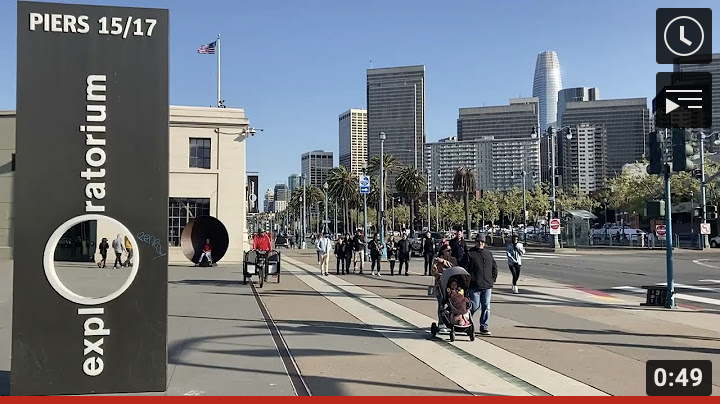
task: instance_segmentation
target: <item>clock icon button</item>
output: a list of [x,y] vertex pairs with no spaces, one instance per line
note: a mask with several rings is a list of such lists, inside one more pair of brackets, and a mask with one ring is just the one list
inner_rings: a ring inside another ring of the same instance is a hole
[[712,56],[712,10],[708,8],[658,8],[656,15],[656,59],[659,64],[674,64],[678,63],[705,64],[710,63]]

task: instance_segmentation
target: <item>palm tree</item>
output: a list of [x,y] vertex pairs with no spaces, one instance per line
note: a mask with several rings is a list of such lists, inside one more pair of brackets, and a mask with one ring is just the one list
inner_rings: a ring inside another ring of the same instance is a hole
[[473,168],[461,167],[456,170],[453,182],[453,189],[456,191],[462,191],[463,193],[466,222],[467,236],[469,238],[471,234],[470,207],[470,194],[476,192],[476,176]]
[[[386,206],[389,199],[392,195],[389,195],[387,184],[389,175],[393,174],[399,165],[394,155],[388,154],[383,154],[383,188],[385,192]],[[373,177],[379,175],[380,163],[380,155],[376,155],[371,158],[368,164],[368,171]]]
[[329,187],[328,192],[336,201],[342,201],[344,205],[343,220],[343,228],[345,233],[349,232],[350,226],[350,207],[358,198],[359,188],[358,179],[353,176],[351,172],[348,171],[346,167],[342,165],[331,169],[328,175],[327,182]]
[[[305,202],[306,209],[309,211],[311,207],[319,202],[324,201],[325,195],[321,188],[311,185],[306,185],[306,196],[307,200]],[[300,186],[294,190],[288,203],[288,209],[292,209],[294,211],[301,212],[298,216],[302,217],[302,213],[301,211],[303,204],[302,200],[304,187]],[[306,216],[306,223],[309,227],[310,222]]]
[[396,187],[399,192],[403,194],[409,199],[411,204],[410,211],[410,228],[414,230],[414,203],[422,194],[426,187],[426,176],[422,174],[412,166],[403,166],[400,170],[396,179]]

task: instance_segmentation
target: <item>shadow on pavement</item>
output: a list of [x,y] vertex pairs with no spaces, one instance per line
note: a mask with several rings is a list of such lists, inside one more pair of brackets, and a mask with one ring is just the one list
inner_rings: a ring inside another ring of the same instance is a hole
[[250,286],[248,285],[244,285],[243,281],[237,280],[223,280],[201,279],[185,279],[187,280],[173,281],[169,281],[168,284],[177,285],[203,286],[216,286],[220,287],[231,286]]
[[[709,337],[688,335],[656,334],[652,334],[636,333],[618,330],[610,330],[606,329],[602,330],[572,329],[552,328],[548,327],[526,326],[515,326],[518,328],[547,330],[547,331],[556,332],[589,335],[612,335],[634,337],[645,337],[666,338],[687,339],[720,342],[720,338]],[[713,353],[718,353],[719,350],[713,349]]]
[[0,371],[0,396],[9,396],[10,394],[10,371]]
[[564,340],[545,338],[509,337],[497,336],[493,336],[493,339],[502,339],[518,341],[530,341],[547,342],[569,344],[575,344],[593,346],[621,347],[632,348],[638,348],[664,350],[675,351],[684,351],[702,354],[720,354],[720,349],[689,347],[666,346],[656,345],[644,345],[628,343],[606,342],[574,340]]

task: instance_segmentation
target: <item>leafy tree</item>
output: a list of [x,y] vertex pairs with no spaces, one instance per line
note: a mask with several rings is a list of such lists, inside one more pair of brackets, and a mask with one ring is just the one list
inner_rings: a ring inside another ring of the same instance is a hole
[[551,204],[549,198],[548,185],[544,183],[537,185],[535,188],[527,192],[526,199],[528,214],[532,219],[536,226],[540,219],[546,216],[546,212],[551,209]]
[[559,189],[557,192],[557,208],[562,211],[577,210],[586,210],[591,211],[600,206],[599,202],[580,190],[579,187],[575,186],[570,191],[566,191]]
[[518,217],[521,217],[523,208],[522,201],[522,192],[517,186],[511,189],[500,193],[499,202],[499,208],[508,219],[513,227]]

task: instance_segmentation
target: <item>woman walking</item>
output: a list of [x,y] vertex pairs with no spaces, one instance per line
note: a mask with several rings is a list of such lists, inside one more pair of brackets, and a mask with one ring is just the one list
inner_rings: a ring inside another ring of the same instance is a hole
[[[373,238],[372,242],[370,243],[371,263],[371,272],[373,276],[380,276],[380,266],[381,258],[384,247],[380,238],[379,234],[376,233]],[[377,267],[377,273],[375,268]]]
[[107,238],[102,238],[102,240],[99,246],[99,250],[102,258],[98,265],[99,268],[106,268],[107,252],[110,247]]
[[438,303],[438,322],[441,332],[447,332],[447,328],[444,324],[441,317],[441,307],[442,303],[440,278],[444,270],[445,269],[458,266],[456,258],[452,256],[452,250],[449,244],[443,244],[441,247],[437,258],[435,258],[431,272],[435,279],[435,292]]
[[394,271],[397,255],[397,247],[392,234],[388,239],[386,245],[387,251],[387,258],[390,266],[391,276],[394,276]]

